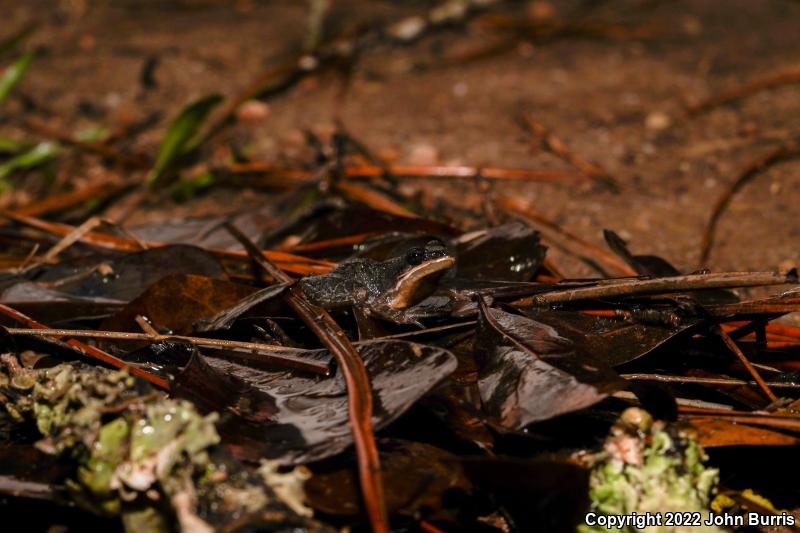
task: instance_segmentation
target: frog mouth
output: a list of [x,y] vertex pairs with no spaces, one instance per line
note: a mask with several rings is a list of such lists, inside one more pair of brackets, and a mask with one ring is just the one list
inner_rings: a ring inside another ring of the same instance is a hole
[[413,267],[400,276],[395,286],[390,292],[387,303],[390,308],[398,310],[405,309],[421,299],[420,290],[424,281],[441,272],[454,266],[455,262],[454,258],[450,256],[444,256],[429,260]]

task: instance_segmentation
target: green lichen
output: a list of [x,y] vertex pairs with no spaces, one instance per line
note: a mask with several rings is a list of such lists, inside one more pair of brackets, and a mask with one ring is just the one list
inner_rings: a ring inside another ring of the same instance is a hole
[[74,462],[75,475],[63,481],[77,505],[96,514],[121,517],[127,531],[170,531],[175,529],[202,532],[218,529],[229,523],[259,527],[298,527],[319,531],[321,526],[309,518],[310,510],[303,505],[302,481],[308,476],[303,468],[281,475],[273,471],[250,469],[235,461],[219,445],[220,437],[215,428],[216,413],[200,414],[189,401],[169,398],[123,370],[112,370],[75,363],[39,370],[27,369],[10,353],[0,356],[0,393],[5,409],[19,422],[32,418],[44,438],[36,444],[39,449]]
[[[591,466],[590,489],[592,512],[608,516],[657,514],[663,518],[667,512],[700,513],[704,522],[708,514],[709,503],[718,483],[718,471],[703,464],[707,458],[700,445],[689,435],[659,422],[653,422],[649,415],[640,409],[628,409],[613,427],[604,444],[603,452],[588,460]],[[638,531],[666,533],[703,532],[723,532],[719,528],[711,526],[668,526],[664,524],[637,529],[632,526],[624,527],[618,531],[633,533]],[[582,525],[579,529],[582,533],[608,531],[606,527]]]

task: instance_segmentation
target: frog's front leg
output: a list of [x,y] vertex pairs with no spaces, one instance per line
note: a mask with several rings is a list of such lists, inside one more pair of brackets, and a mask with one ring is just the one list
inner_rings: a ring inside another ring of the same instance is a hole
[[386,303],[379,300],[368,304],[365,310],[368,314],[396,324],[413,325],[423,328],[424,326],[417,318],[410,308],[398,309],[386,304]]
[[326,309],[339,309],[364,304],[368,296],[368,292],[365,286],[349,276],[341,276],[333,272],[328,274],[304,278],[299,281],[300,286],[309,301]]

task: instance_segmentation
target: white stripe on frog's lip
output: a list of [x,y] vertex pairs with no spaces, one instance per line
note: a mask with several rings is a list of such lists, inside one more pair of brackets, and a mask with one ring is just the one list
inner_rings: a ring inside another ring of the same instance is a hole
[[444,256],[429,260],[411,268],[399,277],[395,286],[389,293],[387,304],[391,309],[404,309],[410,306],[413,295],[420,280],[431,275],[453,267],[455,263],[455,259],[451,256]]

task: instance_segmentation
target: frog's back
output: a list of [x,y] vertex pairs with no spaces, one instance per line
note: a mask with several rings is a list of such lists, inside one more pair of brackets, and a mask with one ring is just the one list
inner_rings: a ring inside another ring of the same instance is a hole
[[327,274],[305,278],[300,281],[300,285],[310,301],[327,308],[342,308],[367,302],[381,294],[391,286],[392,274],[388,272],[384,263],[368,259],[354,259],[342,263]]

